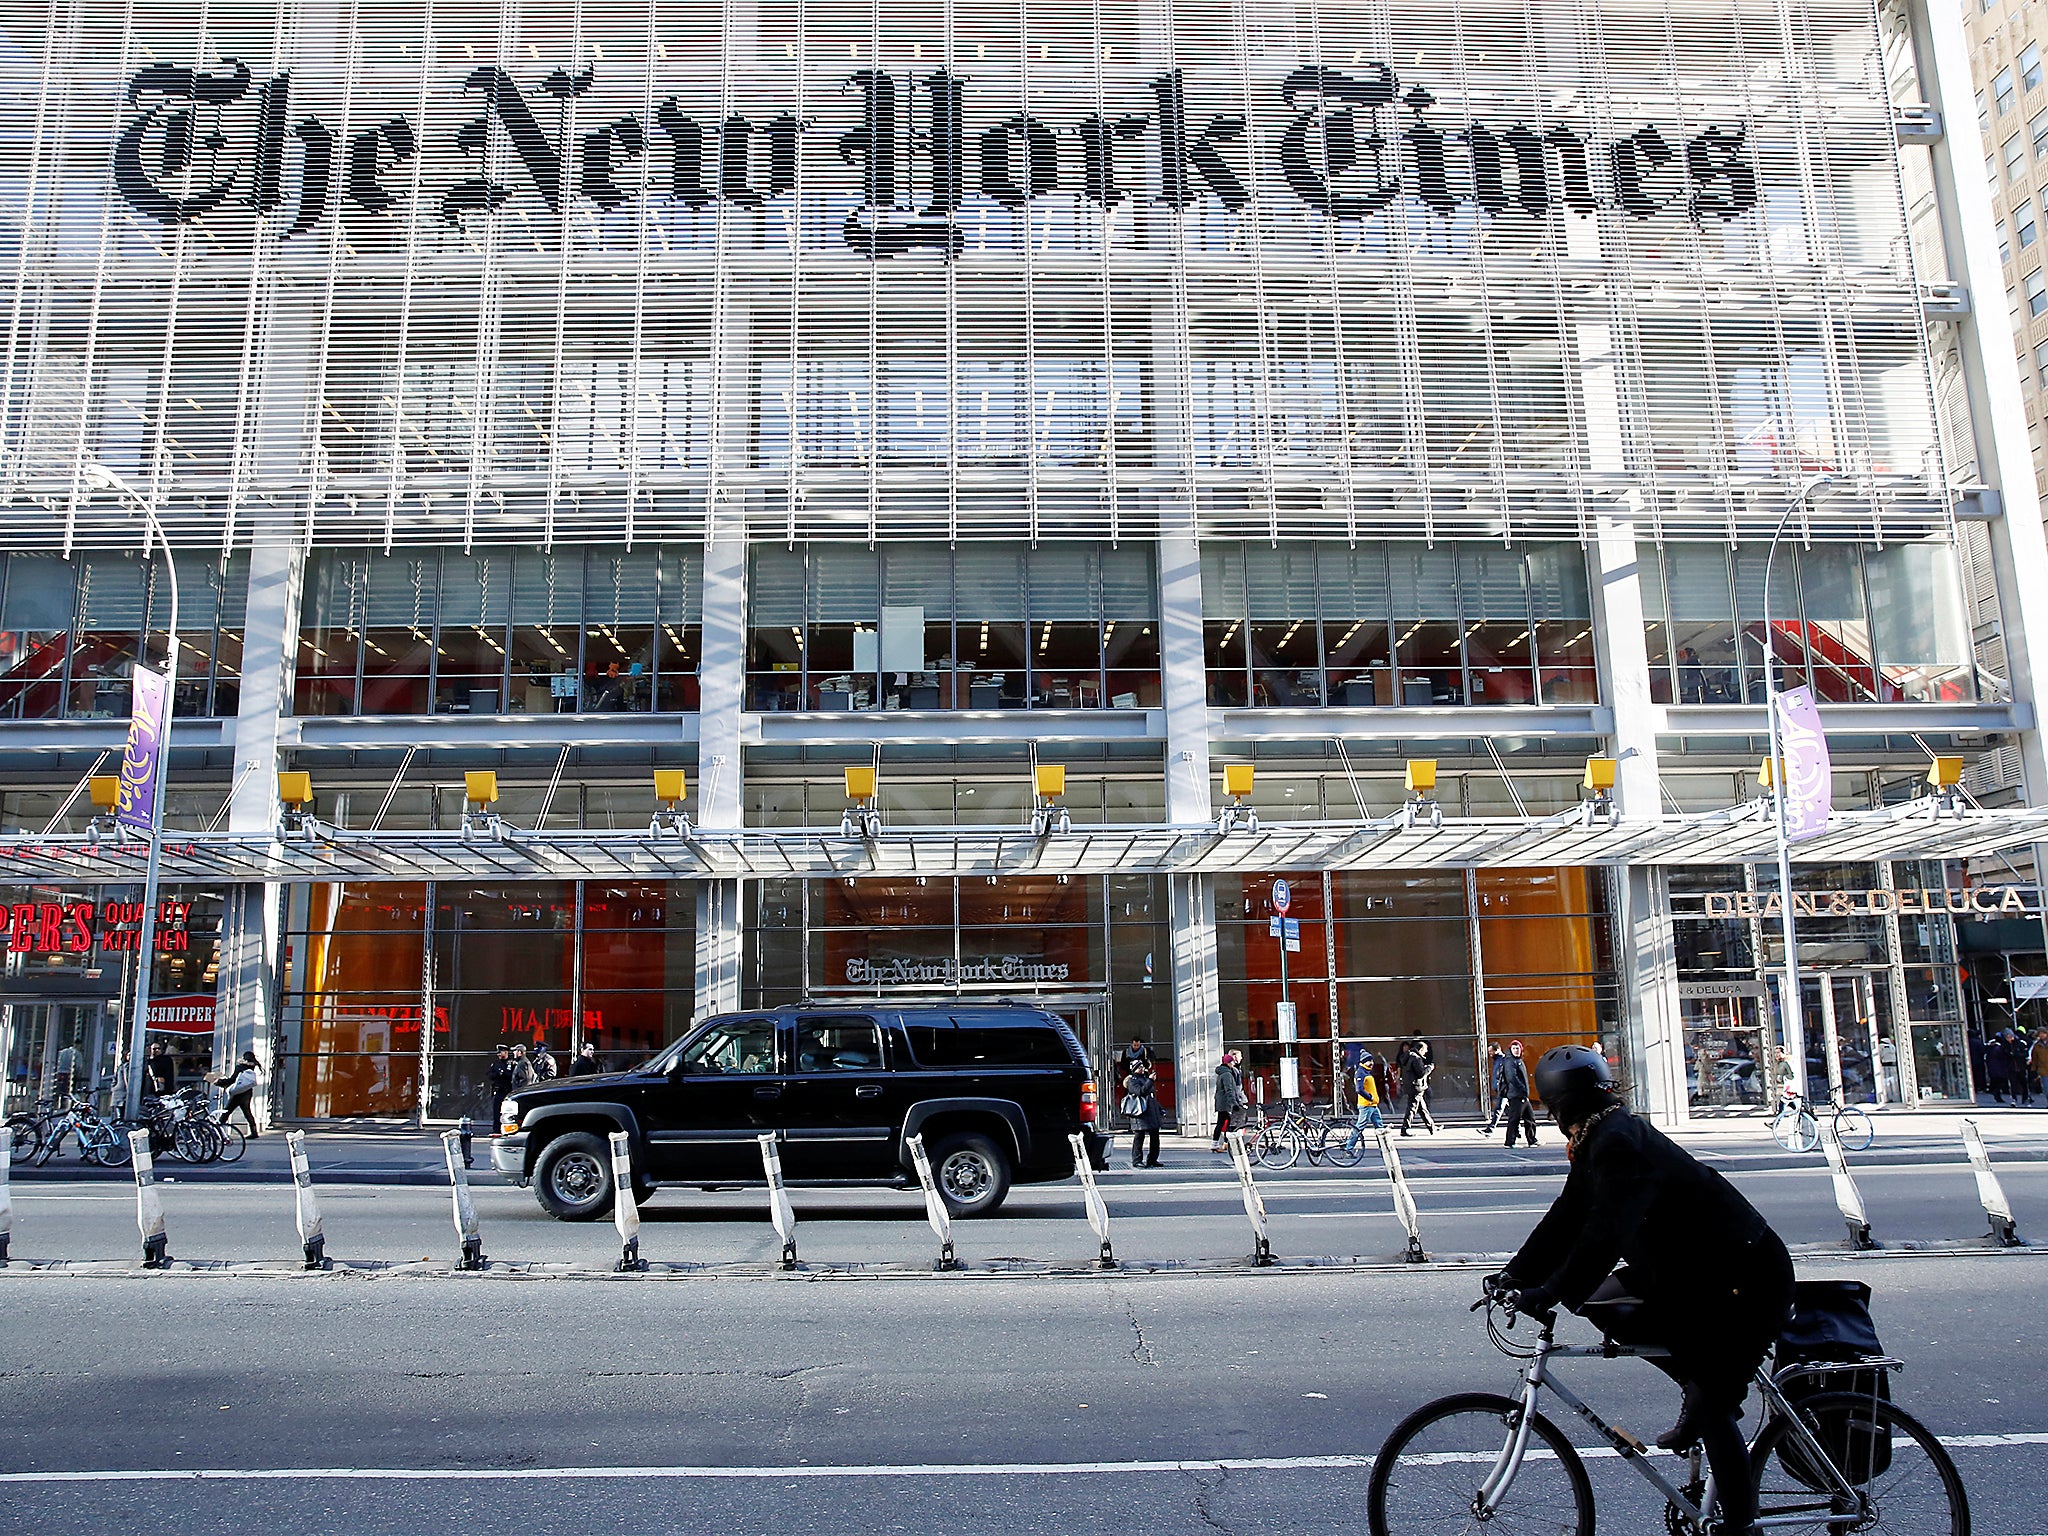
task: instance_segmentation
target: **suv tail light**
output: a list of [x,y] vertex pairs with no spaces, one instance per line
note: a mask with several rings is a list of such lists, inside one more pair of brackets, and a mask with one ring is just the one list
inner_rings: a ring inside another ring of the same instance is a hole
[[1092,1125],[1097,1121],[1098,1103],[1096,1084],[1091,1080],[1085,1080],[1081,1086],[1079,1117],[1084,1124]]

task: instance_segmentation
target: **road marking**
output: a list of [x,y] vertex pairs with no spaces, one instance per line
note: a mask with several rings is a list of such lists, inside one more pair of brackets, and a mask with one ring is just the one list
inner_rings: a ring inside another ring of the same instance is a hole
[[[1374,1458],[1362,1454],[1294,1457],[1066,1462],[744,1466],[636,1466],[488,1468],[189,1468],[0,1472],[0,1485],[193,1481],[271,1481],[316,1480],[450,1482],[517,1480],[732,1480],[999,1477],[1370,1469]],[[2048,1445],[2048,1431],[1942,1437],[1943,1445],[1958,1450],[2001,1449]],[[1584,1460],[1609,1460],[1620,1455],[1610,1446],[1579,1448]],[[1491,1461],[1495,1453],[1460,1453],[1427,1459]]]

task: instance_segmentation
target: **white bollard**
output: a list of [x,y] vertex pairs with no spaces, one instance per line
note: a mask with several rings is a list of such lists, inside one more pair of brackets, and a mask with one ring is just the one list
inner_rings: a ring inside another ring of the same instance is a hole
[[482,1250],[479,1223],[462,1159],[459,1132],[451,1130],[443,1135],[444,1152],[451,1185],[454,1223],[460,1245],[459,1270],[480,1271],[487,1267],[488,1260]]
[[164,1216],[154,1174],[149,1130],[139,1129],[128,1133],[137,1188],[138,1222],[142,1240],[144,1269],[161,1269],[168,1266],[167,1235]]
[[1423,1263],[1428,1261],[1420,1238],[1419,1211],[1406,1180],[1399,1154],[1387,1129],[1381,1128],[1377,1134],[1380,1152],[1390,1183],[1395,1211],[1407,1234],[1406,1259],[1412,1263]]
[[758,1137],[769,1191],[771,1221],[782,1244],[781,1269],[794,1271],[798,1266],[795,1216],[784,1185],[778,1146],[773,1135],[763,1134]]
[[[1998,1247],[2016,1247],[2025,1245],[2018,1234],[2011,1206],[1991,1165],[1978,1123],[1974,1119],[1966,1118],[1961,1121],[1963,1137],[1976,1180],[1980,1203],[1990,1223],[1989,1236]],[[0,1261],[5,1259],[4,1189],[0,1189]]]
[[295,1189],[296,1203],[295,1217],[304,1255],[304,1268],[308,1270],[325,1270],[333,1267],[324,1254],[324,1226],[317,1195],[312,1184],[304,1133],[290,1130],[285,1137]]
[[1088,1156],[1084,1137],[1079,1134],[1069,1134],[1069,1140],[1073,1150],[1077,1173],[1082,1185],[1086,1213],[1091,1228],[1100,1240],[1099,1268],[1109,1270],[1117,1267],[1112,1248],[1109,1215],[1095,1179],[1094,1170]]
[[634,1189],[630,1139],[627,1133],[615,1130],[609,1136],[615,1191],[614,1209],[615,1223],[622,1245],[621,1256],[614,1269],[618,1273],[644,1272],[649,1268],[639,1251],[640,1221]]
[[1256,1268],[1275,1264],[1269,1238],[1267,1212],[1253,1176],[1250,1158],[1242,1131],[1233,1130],[1225,1133],[1231,1157],[1239,1177],[1243,1204],[1254,1233],[1255,1248],[1250,1261]]
[[9,1187],[12,1137],[8,1127],[0,1126],[0,1266],[9,1263],[9,1245],[11,1237],[11,1198]]
[[920,1135],[910,1137],[906,1143],[923,1190],[929,1224],[941,1243],[941,1255],[933,1267],[939,1272],[961,1269],[950,1234],[950,1215],[938,1191],[923,1141]]
[[1837,1207],[1848,1228],[1850,1247],[1859,1250],[1871,1250],[1877,1248],[1860,1194],[1848,1169],[1831,1115],[1816,1115],[1822,1149],[1830,1170]]

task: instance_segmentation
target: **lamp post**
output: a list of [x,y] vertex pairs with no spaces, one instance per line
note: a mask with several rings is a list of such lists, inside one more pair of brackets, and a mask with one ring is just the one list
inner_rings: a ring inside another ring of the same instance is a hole
[[1793,514],[1808,504],[1815,494],[1833,482],[1833,476],[1821,473],[1809,481],[1787,505],[1768,548],[1763,586],[1764,671],[1768,729],[1768,747],[1774,807],[1774,826],[1784,960],[1781,1004],[1788,1052],[1793,1062],[1793,1087],[1806,1096],[1806,1044],[1794,920],[1794,906],[1786,825],[1785,774],[1780,745],[1778,688],[1771,623],[1771,575],[1778,547]]
[[[131,1119],[140,1119],[147,1026],[151,995],[162,825],[178,659],[179,592],[172,549],[153,506],[136,490],[104,464],[88,463],[82,472],[85,482],[97,488],[112,491],[130,503],[145,518],[144,560],[150,557],[152,540],[163,544],[170,595],[168,620],[164,717],[155,739],[148,848],[138,946],[137,981],[129,1044],[125,1114]],[[138,640],[136,664],[141,667],[147,636],[146,625]]]

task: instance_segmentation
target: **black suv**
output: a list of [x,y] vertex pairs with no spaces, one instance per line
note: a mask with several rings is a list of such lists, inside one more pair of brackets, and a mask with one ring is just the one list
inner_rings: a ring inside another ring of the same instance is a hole
[[908,1182],[915,1179],[905,1138],[921,1134],[942,1196],[955,1216],[985,1215],[1001,1205],[1012,1182],[1056,1181],[1075,1172],[1069,1135],[1095,1132],[1096,1090],[1085,1051],[1065,1022],[1028,1004],[960,1002],[903,1007],[805,1007],[716,1016],[630,1072],[558,1079],[510,1095],[491,1155],[494,1168],[533,1185],[541,1207],[560,1220],[588,1220],[607,1215],[614,1201],[608,1133],[623,1130],[631,1139],[636,1195],[643,1200],[662,1182],[714,1185],[765,1181],[759,1136],[775,1135],[785,1176],[790,1182]]

